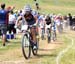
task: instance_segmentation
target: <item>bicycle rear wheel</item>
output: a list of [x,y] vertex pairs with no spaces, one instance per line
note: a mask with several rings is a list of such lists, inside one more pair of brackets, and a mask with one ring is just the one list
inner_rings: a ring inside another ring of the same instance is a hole
[[53,41],[57,40],[56,39],[56,32],[53,32]]
[[31,52],[30,39],[28,36],[28,34],[24,34],[22,40],[22,49],[23,55],[25,58],[26,59],[30,58]]
[[52,42],[51,41],[51,33],[50,29],[47,29],[47,35],[48,33],[47,38],[48,43]]
[[32,52],[34,56],[36,56],[38,51],[38,43],[36,43],[37,49],[33,49],[34,46],[32,46]]
[[44,40],[44,28],[40,29],[42,30],[41,39]]
[[52,42],[51,41],[51,38],[49,36],[48,38],[48,43]]

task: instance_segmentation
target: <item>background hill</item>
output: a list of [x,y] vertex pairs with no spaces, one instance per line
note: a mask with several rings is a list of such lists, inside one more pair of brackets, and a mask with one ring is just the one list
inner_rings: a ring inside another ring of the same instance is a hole
[[[63,14],[72,13],[74,16],[75,12],[75,0],[38,0],[39,4],[40,4],[41,12],[44,13],[50,13],[48,12],[53,13],[62,13]],[[23,8],[24,5],[28,3],[34,8],[35,8],[35,5],[34,0],[0,0],[0,3],[4,2],[8,5],[14,6],[13,5],[17,8],[15,9],[19,9]]]

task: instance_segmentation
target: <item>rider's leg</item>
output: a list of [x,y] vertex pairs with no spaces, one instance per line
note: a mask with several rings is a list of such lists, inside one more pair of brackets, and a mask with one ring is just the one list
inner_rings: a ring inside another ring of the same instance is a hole
[[35,29],[33,27],[31,30],[32,41],[33,49],[37,49],[37,42],[36,38]]
[[37,27],[35,28],[36,34],[37,35],[39,35],[39,28]]
[[31,34],[33,43],[36,44],[36,38],[35,29],[33,28],[29,29],[31,30]]

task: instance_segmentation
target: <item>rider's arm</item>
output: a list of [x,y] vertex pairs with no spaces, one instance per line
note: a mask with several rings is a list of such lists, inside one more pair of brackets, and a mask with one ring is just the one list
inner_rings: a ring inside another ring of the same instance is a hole
[[36,20],[36,26],[38,24],[38,20],[37,16],[34,16],[35,22]]
[[17,27],[21,25],[21,22],[20,21],[22,20],[22,16],[19,16],[16,22],[16,25]]
[[11,12],[15,7],[13,6],[14,7],[9,7],[6,9],[7,13]]

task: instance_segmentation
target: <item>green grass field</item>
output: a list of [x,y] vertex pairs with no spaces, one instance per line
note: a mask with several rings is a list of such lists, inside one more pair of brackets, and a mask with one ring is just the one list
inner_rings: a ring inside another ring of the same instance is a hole
[[[45,13],[57,13],[55,14],[60,13],[64,14],[73,13],[71,14],[75,15],[75,0],[38,0],[39,4],[40,4],[40,8],[41,8],[40,12]],[[32,7],[33,8],[35,8],[34,4],[35,5],[33,0],[0,0],[0,4],[1,2],[5,2],[7,5],[8,6],[15,6],[17,10],[18,9],[22,9],[23,8],[25,4],[29,3]]]

